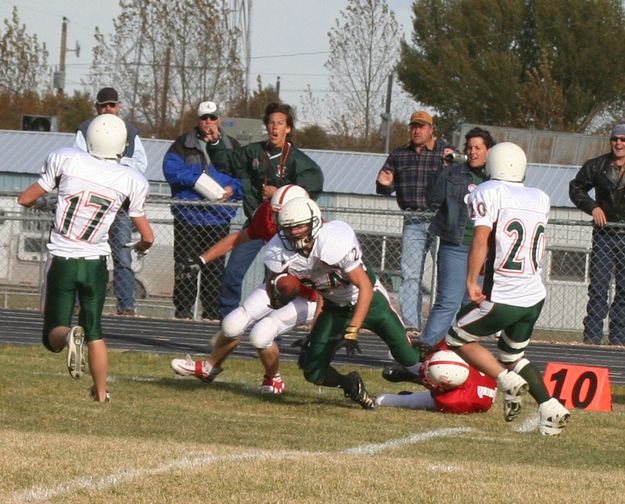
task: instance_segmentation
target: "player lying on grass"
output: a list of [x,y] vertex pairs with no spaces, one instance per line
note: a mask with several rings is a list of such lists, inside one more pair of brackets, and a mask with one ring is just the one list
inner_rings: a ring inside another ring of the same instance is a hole
[[[108,241],[108,232],[117,212],[125,201],[129,201],[128,213],[142,238],[131,245],[137,252],[144,253],[153,243],[154,235],[143,209],[150,185],[141,173],[119,163],[125,150],[127,134],[124,122],[113,114],[102,114],[94,119],[88,127],[86,139],[88,153],[78,149],[64,148],[52,152],[43,166],[40,178],[18,196],[18,203],[26,207],[33,207],[47,193],[58,187],[58,201],[49,241],[45,280],[42,292],[44,318],[43,344],[50,351],[59,352],[68,347],[67,364],[70,375],[78,379],[84,372],[87,352],[90,371],[94,382],[90,397],[99,402],[111,400],[106,385],[108,369],[107,347],[102,335],[101,317],[104,305],[108,275],[106,259],[111,253]],[[78,326],[70,327],[76,292],[80,303]],[[86,339],[88,352],[84,345]]]
[[[471,304],[460,309],[456,327],[452,328],[446,338],[446,343],[471,365],[497,380],[499,387],[504,393],[504,417],[507,422],[518,416],[521,406],[521,394],[528,390],[537,403],[540,420],[539,433],[548,436],[558,436],[570,419],[570,412],[555,398],[550,396],[545,386],[539,369],[526,358],[524,353],[543,305],[546,291],[541,279],[541,262],[545,248],[545,233],[550,207],[549,197],[541,190],[523,186],[527,164],[525,153],[519,146],[505,141],[493,147],[487,154],[486,170],[491,180],[481,184],[467,196],[469,214],[474,221],[475,229],[469,253],[466,285]],[[479,338],[497,333],[502,331],[498,339],[499,359],[479,343]],[[483,288],[477,281],[483,268],[484,272]]]
[[402,392],[398,394],[387,393],[379,395],[376,399],[376,405],[381,406],[433,410],[446,413],[465,414],[489,411],[495,399],[497,387],[496,380],[471,367],[455,353],[449,350],[445,343],[440,343],[435,350],[426,355],[421,365],[420,371],[414,381],[426,387],[430,391],[410,392]]
[[270,240],[265,249],[265,264],[274,277],[286,273],[295,276],[304,284],[313,286],[323,298],[323,304],[302,352],[300,361],[306,380],[318,385],[341,388],[347,396],[367,410],[375,407],[374,399],[369,395],[358,372],[343,374],[330,365],[336,350],[340,345],[345,345],[349,356],[360,350],[358,344],[358,334],[362,328],[369,329],[381,337],[388,345],[394,358],[415,375],[419,369],[419,352],[410,346],[402,321],[391,307],[385,289],[372,273],[366,270],[362,260],[361,246],[354,231],[347,223],[340,221],[323,222],[319,208],[314,201],[304,198],[296,198],[285,204],[278,214],[279,233]]
[[[250,342],[256,349],[264,368],[264,375],[260,389],[261,393],[281,394],[287,389],[279,371],[279,349],[274,339],[299,325],[310,323],[314,316],[317,303],[317,294],[313,289],[302,287],[298,296],[286,303],[278,303],[276,299],[271,299],[264,283],[257,288],[234,310],[223,319],[220,330],[213,339],[213,349],[208,359],[194,361],[188,356],[184,359],[175,359],[171,361],[171,367],[177,374],[185,376],[194,376],[210,383],[222,370],[221,365],[240,343],[242,334],[251,327]],[[241,230],[230,234],[196,258],[189,258],[189,264],[204,264],[226,254],[236,247],[250,241],[260,239],[268,242],[277,232],[276,215],[284,204],[296,197],[307,197],[306,191],[301,187],[290,184],[280,188],[275,192],[270,201],[264,201],[255,212],[249,226]]]

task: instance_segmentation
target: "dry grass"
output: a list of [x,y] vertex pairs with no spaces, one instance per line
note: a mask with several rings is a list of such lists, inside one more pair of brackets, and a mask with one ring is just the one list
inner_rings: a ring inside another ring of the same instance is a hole
[[[88,400],[89,379],[71,380],[64,369],[64,355],[53,355],[38,347],[1,346],[0,357],[3,373],[0,382],[0,502],[204,503],[209,502],[493,502],[622,502],[622,489],[625,484],[625,445],[622,441],[625,406],[625,387],[614,387],[615,410],[611,413],[574,412],[572,423],[560,439],[543,438],[533,429],[535,412],[528,400],[522,419],[510,425],[502,420],[499,400],[490,413],[470,416],[456,416],[392,409],[364,411],[343,397],[339,390],[319,389],[305,382],[293,364],[282,366],[289,392],[281,397],[260,397],[256,392],[260,377],[260,364],[253,360],[232,360],[214,385],[172,376],[166,356],[118,352],[111,355],[111,404],[101,406]],[[373,394],[402,388],[382,381],[377,370],[362,369],[362,373]]]

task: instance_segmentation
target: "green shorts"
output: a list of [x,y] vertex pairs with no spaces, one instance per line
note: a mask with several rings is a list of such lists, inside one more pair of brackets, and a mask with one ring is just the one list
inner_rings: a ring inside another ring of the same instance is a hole
[[102,332],[101,317],[104,305],[108,275],[105,255],[96,259],[68,258],[54,256],[51,260],[46,277],[44,309],[43,344],[50,350],[48,338],[49,332],[56,327],[71,325],[72,315],[77,292],[79,297],[80,311],[77,323],[85,329],[85,340],[90,341],[102,339]]
[[534,326],[541,312],[545,300],[541,301],[530,307],[520,307],[499,303],[484,301],[478,305],[473,304],[465,305],[459,312],[456,325],[450,331],[446,339],[447,344],[452,347],[457,347],[477,340],[481,337],[493,335],[501,331],[498,340],[498,347],[501,361],[505,363],[515,362],[524,356],[524,352],[530,340]]

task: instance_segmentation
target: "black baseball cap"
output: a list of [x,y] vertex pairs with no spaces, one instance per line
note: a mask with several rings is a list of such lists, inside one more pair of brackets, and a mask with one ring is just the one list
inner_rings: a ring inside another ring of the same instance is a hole
[[119,98],[118,93],[114,88],[110,87],[106,87],[99,90],[97,94],[96,100],[96,104],[101,105],[108,103],[118,103],[120,102]]

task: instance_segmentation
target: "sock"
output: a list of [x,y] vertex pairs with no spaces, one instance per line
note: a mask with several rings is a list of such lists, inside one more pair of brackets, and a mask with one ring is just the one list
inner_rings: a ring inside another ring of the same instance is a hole
[[546,401],[551,397],[546,389],[540,370],[531,362],[526,365],[523,368],[519,373],[527,382],[529,387],[529,392],[538,404],[540,404]]
[[333,367],[329,366],[326,372],[325,378],[321,385],[329,387],[340,388],[346,390],[350,387],[351,383],[347,378],[347,376],[340,373]]

